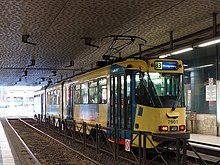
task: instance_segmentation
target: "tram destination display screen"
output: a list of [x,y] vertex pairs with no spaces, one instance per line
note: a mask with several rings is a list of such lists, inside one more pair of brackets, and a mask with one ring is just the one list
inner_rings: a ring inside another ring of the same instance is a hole
[[154,64],[154,68],[157,70],[178,70],[178,63],[174,61],[155,61]]

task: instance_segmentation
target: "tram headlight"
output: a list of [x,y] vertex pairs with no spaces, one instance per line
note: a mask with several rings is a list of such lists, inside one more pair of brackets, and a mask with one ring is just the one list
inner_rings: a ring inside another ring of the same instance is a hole
[[159,131],[168,131],[168,126],[159,126]]

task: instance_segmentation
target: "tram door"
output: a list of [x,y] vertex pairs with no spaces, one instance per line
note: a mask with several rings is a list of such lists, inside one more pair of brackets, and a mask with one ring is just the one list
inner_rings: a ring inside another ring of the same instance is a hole
[[117,74],[111,75],[111,93],[110,98],[111,102],[110,109],[111,107],[110,116],[110,123],[111,127],[116,127],[120,129],[121,130],[119,134],[120,134],[120,138],[124,139],[125,138],[129,138],[130,136],[130,134],[122,130],[132,129],[131,128],[131,110],[130,95],[131,91],[130,89],[131,87],[130,82],[131,80],[130,75],[125,75],[124,73],[122,74]]

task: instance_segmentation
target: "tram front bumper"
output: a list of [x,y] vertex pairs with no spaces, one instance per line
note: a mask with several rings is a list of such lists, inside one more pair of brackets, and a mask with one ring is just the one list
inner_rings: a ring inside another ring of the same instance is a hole
[[190,139],[190,133],[186,132],[182,133],[155,133],[152,135],[152,139],[155,141],[160,142],[166,141],[170,141],[179,140],[177,139],[181,140],[185,140]]

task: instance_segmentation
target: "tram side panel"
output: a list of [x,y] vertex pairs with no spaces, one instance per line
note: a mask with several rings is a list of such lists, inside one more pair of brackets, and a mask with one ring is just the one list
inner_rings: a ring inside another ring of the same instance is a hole
[[38,115],[42,115],[42,118],[46,117],[45,116],[45,88],[40,89],[42,90],[35,91],[34,96],[34,116],[37,117]]
[[74,88],[73,84],[71,80],[68,80],[63,83],[63,119],[73,120],[74,118],[73,111],[74,113],[74,103],[73,105],[74,100],[73,98]]
[[55,117],[56,119],[60,118],[61,120],[62,116],[62,84],[60,83],[58,84],[57,84],[47,87],[46,92],[46,117],[50,117],[49,116],[52,118]]
[[[74,97],[74,119],[77,121],[82,122],[86,122],[90,124],[100,124],[103,126],[107,126],[107,80],[108,79],[100,77],[102,78],[95,78],[85,83],[79,83],[75,84]],[[94,85],[94,81],[96,82],[96,85]]]
[[41,99],[41,94],[39,92],[35,92],[34,97],[34,115],[35,119],[39,114],[42,114],[41,108],[42,104]]
[[[89,124],[100,124],[103,126],[107,126],[107,107],[109,91],[108,92],[109,74],[109,67],[105,67],[85,74],[74,77],[69,81],[71,81],[72,91],[72,95],[65,94],[65,91],[63,96],[67,98],[65,99],[68,100],[72,99],[69,97],[72,97],[73,108],[73,119],[77,121],[78,122],[85,122]],[[64,83],[64,89],[66,88],[67,84]],[[64,105],[66,102],[68,101],[65,101],[64,100]],[[65,107],[64,110],[65,112]]]

